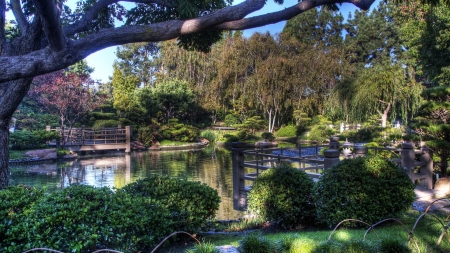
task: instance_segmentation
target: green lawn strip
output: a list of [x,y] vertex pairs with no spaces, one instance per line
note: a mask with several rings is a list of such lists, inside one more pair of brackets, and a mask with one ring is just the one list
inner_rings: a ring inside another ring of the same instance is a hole
[[[298,238],[295,240],[305,240],[310,243],[313,242],[312,248],[316,247],[320,244],[327,241],[328,239],[342,242],[352,240],[363,240],[367,227],[356,229],[352,229],[344,227],[340,227],[332,234],[333,229],[313,228],[309,228],[301,230],[273,232],[264,232],[264,230],[255,230],[255,233],[259,233],[274,242],[278,242],[287,237],[292,236]],[[442,225],[437,219],[430,215],[425,215],[418,223],[413,233],[415,241],[411,240],[409,246],[413,252],[450,252],[450,244],[449,237],[445,236],[439,246],[437,244],[438,239],[442,231]],[[377,244],[382,240],[390,239],[406,243],[408,242],[409,234],[420,214],[418,211],[410,210],[403,217],[399,219],[403,225],[395,221],[388,221],[377,226],[366,235],[366,242]],[[206,235],[201,235],[199,238],[201,242],[209,242],[217,246],[226,245],[239,246],[239,242],[250,232],[244,231],[241,233],[237,233]],[[445,221],[446,216],[436,215],[445,224],[449,223]],[[173,250],[181,245],[173,245]]]

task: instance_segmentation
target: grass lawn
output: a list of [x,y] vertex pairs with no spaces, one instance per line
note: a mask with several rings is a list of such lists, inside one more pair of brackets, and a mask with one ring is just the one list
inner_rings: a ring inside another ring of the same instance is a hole
[[[244,230],[238,233],[234,232],[212,235],[197,235],[198,239],[202,242],[209,242],[217,246],[226,245],[231,245],[238,247],[241,240],[249,233],[258,233],[273,242],[278,242],[287,237],[291,236],[295,237],[294,245],[302,245],[303,250],[299,251],[295,250],[290,252],[309,252],[320,244],[327,241],[329,239],[338,242],[363,239],[368,227],[353,229],[344,227],[340,227],[333,233],[333,229],[329,229],[308,227],[304,227],[290,231],[275,231],[272,229],[263,228],[249,231]],[[413,233],[413,239],[411,239],[408,245],[412,252],[425,252],[429,253],[450,252],[450,241],[448,235],[444,235],[442,242],[437,246],[438,240],[443,230],[443,225],[447,224],[446,217],[442,215],[438,215],[435,217],[431,215],[425,215],[418,223]],[[399,219],[401,223],[394,221],[388,221],[377,226],[366,235],[366,242],[373,244],[378,244],[380,240],[393,239],[407,244],[409,238],[409,234],[421,213],[415,210],[410,210],[404,216]],[[160,249],[156,252],[166,252],[171,253],[180,252],[184,252],[193,246],[195,241],[186,237],[182,243],[174,244]],[[437,221],[438,216],[441,221]]]

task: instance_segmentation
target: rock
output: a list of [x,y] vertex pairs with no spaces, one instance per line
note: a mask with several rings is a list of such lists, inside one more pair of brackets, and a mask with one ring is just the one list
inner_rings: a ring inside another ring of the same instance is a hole
[[265,141],[259,141],[255,143],[255,147],[274,147],[278,146],[278,142],[274,141],[272,142],[264,140]]
[[239,252],[234,246],[228,245],[224,245],[226,246],[216,246],[217,249],[219,249],[220,253],[239,253]]
[[444,198],[450,195],[450,179],[448,178],[439,178],[436,183],[434,188],[435,192],[435,197],[438,198]]
[[27,155],[33,158],[37,158],[43,160],[54,159],[58,158],[57,157],[56,149],[43,149],[39,150],[34,150],[26,152],[26,156]]
[[145,146],[141,143],[137,141],[134,141],[130,143],[131,149],[134,150],[140,150],[145,149]]

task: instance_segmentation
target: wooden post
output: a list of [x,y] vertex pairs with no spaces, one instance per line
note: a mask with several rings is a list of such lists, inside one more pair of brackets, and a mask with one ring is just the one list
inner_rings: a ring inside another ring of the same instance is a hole
[[324,170],[329,169],[340,161],[339,157],[340,155],[340,153],[338,149],[329,149],[324,151]]
[[330,138],[329,149],[324,151],[324,170],[331,168],[334,165],[340,161],[339,156],[340,156],[339,147],[339,137],[335,136],[331,136]]
[[426,163],[420,166],[420,174],[424,176],[425,176],[425,183],[427,188],[429,189],[433,189],[433,161],[431,153],[430,155],[430,151],[428,148],[424,148],[422,149],[423,153],[420,158],[420,162]]
[[85,145],[85,128],[84,124],[81,128],[81,141],[82,145]]
[[46,130],[47,132],[51,130],[51,127],[50,126],[46,126]]
[[125,127],[126,137],[126,148],[125,152],[128,153],[131,151],[131,140],[132,130],[131,126],[127,126]]
[[245,182],[244,178],[245,174],[243,163],[244,165],[244,154],[243,143],[233,142],[232,145],[232,160],[233,176],[232,174],[233,180],[233,208],[236,210],[245,210],[247,205],[247,200],[245,191]]
[[401,160],[401,165],[402,167],[406,172],[412,181],[414,182],[414,168],[415,156],[415,152],[413,148],[413,144],[408,142],[404,142],[406,143],[402,143]]

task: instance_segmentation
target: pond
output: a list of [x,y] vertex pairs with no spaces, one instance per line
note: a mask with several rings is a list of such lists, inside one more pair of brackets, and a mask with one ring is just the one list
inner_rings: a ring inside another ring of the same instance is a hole
[[231,150],[229,149],[211,146],[200,150],[151,151],[132,152],[128,154],[120,153],[97,155],[82,157],[77,160],[25,165],[10,165],[11,177],[11,186],[20,184],[37,187],[45,187],[49,190],[57,190],[73,184],[86,184],[100,187],[105,186],[113,188],[120,188],[131,182],[154,175],[162,175],[174,178],[185,178],[191,181],[200,181],[217,190],[222,202],[215,218],[222,220],[236,219],[242,217],[243,213],[233,209],[233,190]]

